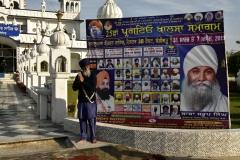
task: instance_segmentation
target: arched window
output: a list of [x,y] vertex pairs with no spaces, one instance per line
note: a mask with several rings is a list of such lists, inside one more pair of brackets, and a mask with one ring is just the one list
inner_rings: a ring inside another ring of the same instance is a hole
[[77,2],[75,5],[75,12],[79,12],[79,6]]
[[14,1],[14,9],[19,9],[19,4],[18,3]]
[[70,9],[69,3],[67,1],[66,6],[66,11],[67,13]]

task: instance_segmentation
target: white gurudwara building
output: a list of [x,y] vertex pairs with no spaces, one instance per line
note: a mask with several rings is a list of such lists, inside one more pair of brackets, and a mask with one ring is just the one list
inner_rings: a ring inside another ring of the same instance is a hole
[[[26,0],[0,0],[0,24],[18,26],[19,28],[19,35],[15,36],[8,36],[0,34],[0,62],[4,59],[7,64],[6,73],[14,73],[17,69],[20,56],[25,50],[32,49],[34,45],[34,39],[36,39],[38,45],[42,40],[41,31],[45,32],[45,43],[51,47],[50,40],[50,36],[53,34],[58,22],[58,20],[56,16],[56,12],[46,11],[46,2],[42,0],[41,4],[35,4],[37,5],[41,5],[41,11],[25,9],[26,4]],[[86,40],[80,40],[80,24],[85,21],[81,20],[80,19],[81,4],[80,0],[59,0],[60,6],[60,10],[63,14],[61,22],[64,29],[70,39],[70,42],[68,46],[71,52],[71,72],[75,72],[79,70],[78,62],[86,53]]]

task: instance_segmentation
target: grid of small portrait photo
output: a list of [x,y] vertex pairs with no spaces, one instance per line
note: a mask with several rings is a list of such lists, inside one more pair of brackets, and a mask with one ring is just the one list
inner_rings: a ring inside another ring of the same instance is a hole
[[151,116],[169,116],[173,115],[175,116],[180,114],[176,114],[176,107],[177,105],[180,112],[180,85],[180,57],[163,56],[159,57],[152,57],[135,57],[115,58],[101,59],[97,60],[97,70],[111,70],[114,74],[114,103],[119,106],[119,105],[123,105],[123,111],[128,112],[146,112],[148,111]]

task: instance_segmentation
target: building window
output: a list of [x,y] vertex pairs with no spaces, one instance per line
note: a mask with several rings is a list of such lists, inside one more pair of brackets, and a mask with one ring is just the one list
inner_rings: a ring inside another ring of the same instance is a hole
[[18,3],[14,1],[14,9],[19,9],[19,4]]

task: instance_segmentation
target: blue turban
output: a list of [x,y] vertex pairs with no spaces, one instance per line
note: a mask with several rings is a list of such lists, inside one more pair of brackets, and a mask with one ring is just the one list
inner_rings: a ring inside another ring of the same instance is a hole
[[89,59],[85,59],[87,58],[80,60],[79,63],[80,68],[82,68],[88,65],[90,65],[90,63]]
[[140,60],[137,58],[136,57],[134,61],[135,61],[135,62]]
[[130,70],[128,69],[127,68],[126,73],[130,73]]
[[109,59],[108,58],[107,62],[111,62],[113,60]]
[[120,59],[117,59],[117,62],[120,62]]
[[165,56],[162,60],[162,62],[167,61],[168,61],[168,58],[166,57]]

